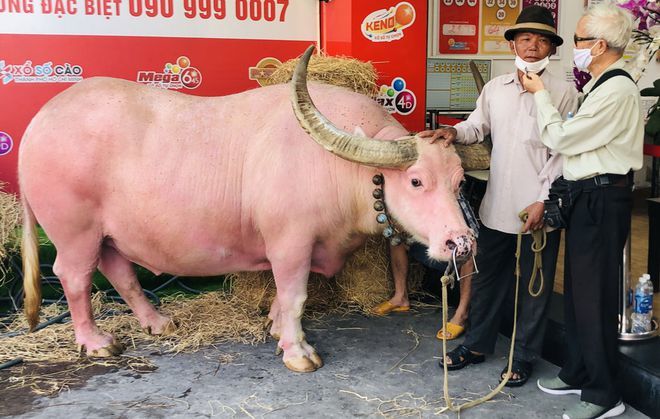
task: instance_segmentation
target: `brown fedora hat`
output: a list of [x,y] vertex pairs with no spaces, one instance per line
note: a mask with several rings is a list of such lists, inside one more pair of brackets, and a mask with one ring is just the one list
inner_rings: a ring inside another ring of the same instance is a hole
[[554,25],[554,20],[552,16],[552,12],[548,9],[541,6],[533,5],[523,9],[517,19],[515,25],[507,30],[504,34],[505,39],[511,41],[517,32],[530,32],[548,36],[557,47],[563,44],[563,39],[558,35]]

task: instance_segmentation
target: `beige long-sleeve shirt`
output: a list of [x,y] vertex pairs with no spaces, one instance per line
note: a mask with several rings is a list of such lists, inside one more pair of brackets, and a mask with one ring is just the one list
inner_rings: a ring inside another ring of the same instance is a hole
[[[515,234],[520,231],[522,224],[518,216],[519,212],[535,202],[541,202],[547,198],[550,185],[561,173],[562,162],[558,153],[552,153],[541,141],[537,121],[537,113],[533,95],[525,91],[519,80],[516,72],[494,78],[486,84],[477,101],[476,109],[467,120],[456,125],[458,142],[468,144],[482,141],[486,135],[491,134],[493,146],[488,184],[479,212],[483,224],[489,228],[508,233]],[[553,76],[547,70],[542,73],[541,78],[549,92],[550,102],[565,116],[570,112],[575,112],[577,105],[577,92],[571,84]]]
[[[639,170],[643,164],[643,119],[640,103],[639,91],[635,83],[626,77],[618,76],[609,79],[588,95],[573,118],[563,120],[553,103],[550,92],[544,90],[538,91],[534,95],[538,110],[538,123],[543,143],[564,157],[563,169],[564,177],[569,180],[578,180],[592,177],[599,174],[625,174],[632,170]],[[620,58],[603,72],[624,66],[624,61]],[[592,79],[585,87],[585,91],[590,92],[597,79]]]

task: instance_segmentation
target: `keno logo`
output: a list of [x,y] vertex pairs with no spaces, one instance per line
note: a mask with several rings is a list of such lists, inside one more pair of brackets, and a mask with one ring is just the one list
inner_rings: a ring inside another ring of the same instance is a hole
[[0,131],[0,156],[6,155],[7,154],[12,150],[13,146],[13,141],[11,137],[7,133]]
[[416,97],[414,93],[406,88],[406,84],[405,79],[398,77],[392,80],[391,86],[387,85],[381,85],[378,95],[376,99],[378,103],[382,105],[389,113],[397,113],[403,115],[407,115],[413,112],[416,106]]
[[394,7],[387,9],[383,9],[370,13],[363,21],[361,25],[361,29],[364,36],[373,42],[389,42],[401,39],[404,35],[402,30],[413,24],[416,15],[414,7],[409,2],[400,2]]
[[201,85],[202,79],[202,73],[196,68],[191,66],[189,58],[185,56],[180,56],[175,63],[166,63],[162,72],[148,71],[138,71],[137,78],[137,82],[167,89],[194,89]]

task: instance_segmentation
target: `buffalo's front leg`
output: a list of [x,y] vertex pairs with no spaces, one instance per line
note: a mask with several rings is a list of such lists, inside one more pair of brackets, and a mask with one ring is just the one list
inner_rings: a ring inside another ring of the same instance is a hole
[[274,321],[279,323],[279,338],[278,347],[284,351],[283,360],[289,370],[299,372],[313,372],[324,364],[312,346],[305,341],[305,337],[301,324],[301,320],[307,295],[307,283],[310,265],[310,252],[295,252],[295,254],[280,254],[270,258],[277,289],[277,301],[274,305],[279,310]]

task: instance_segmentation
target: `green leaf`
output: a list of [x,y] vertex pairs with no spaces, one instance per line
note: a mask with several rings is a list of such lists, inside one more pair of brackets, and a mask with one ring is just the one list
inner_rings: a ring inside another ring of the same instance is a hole
[[645,88],[640,91],[641,96],[660,96],[660,79],[656,79],[653,83],[653,87],[649,87]]

